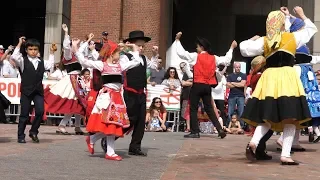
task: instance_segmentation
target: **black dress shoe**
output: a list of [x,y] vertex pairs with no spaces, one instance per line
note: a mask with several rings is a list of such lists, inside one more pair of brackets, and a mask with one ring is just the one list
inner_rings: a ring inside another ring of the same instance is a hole
[[310,132],[309,135],[309,142],[313,142],[314,140],[314,134]]
[[30,134],[29,136],[32,140],[34,143],[39,143],[39,139],[38,139],[37,135],[34,135]]
[[251,161],[255,161],[256,159],[256,155],[253,151],[251,147],[250,148],[249,143],[246,148],[246,153],[245,154],[247,159]]
[[265,151],[259,152],[261,151],[256,151],[255,156],[257,160],[271,160],[272,158],[272,156],[268,155]]
[[218,133],[218,137],[220,137],[222,139],[226,137],[226,132],[224,130],[220,130]]
[[299,163],[295,162],[281,162],[281,165],[299,165]]
[[185,137],[183,138],[200,138],[200,134],[198,133],[191,133],[183,136]]
[[320,141],[320,137],[316,137],[318,138],[314,140],[313,143],[318,143]]
[[25,139],[18,139],[18,141],[16,142],[21,143],[26,143]]
[[291,151],[294,152],[303,152],[307,150],[304,148],[291,148]]
[[147,153],[144,152],[139,149],[129,149],[128,155],[129,153],[129,155],[142,156],[147,156]]

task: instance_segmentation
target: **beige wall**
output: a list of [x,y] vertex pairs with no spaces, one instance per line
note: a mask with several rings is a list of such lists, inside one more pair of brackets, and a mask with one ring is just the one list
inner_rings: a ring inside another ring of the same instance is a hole
[[[314,22],[315,24],[318,28],[319,30],[320,26],[320,1],[318,0],[314,0],[315,5],[314,6]],[[318,33],[317,33],[314,38],[313,41],[313,55],[318,55],[319,57],[320,53],[320,34]],[[314,68],[315,70],[319,70],[320,69],[320,65],[315,65]]]

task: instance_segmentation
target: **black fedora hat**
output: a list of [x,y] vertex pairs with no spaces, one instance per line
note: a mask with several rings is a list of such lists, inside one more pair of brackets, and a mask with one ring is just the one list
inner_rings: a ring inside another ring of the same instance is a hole
[[139,30],[135,30],[137,31],[131,31],[129,34],[129,38],[125,39],[123,42],[125,43],[129,41],[130,42],[137,40],[145,40],[143,41],[148,42],[152,39],[149,37],[144,36],[144,32]]
[[198,44],[203,47],[204,50],[208,52],[212,51],[211,50],[211,43],[206,39],[201,37],[197,37],[196,42],[196,44]]

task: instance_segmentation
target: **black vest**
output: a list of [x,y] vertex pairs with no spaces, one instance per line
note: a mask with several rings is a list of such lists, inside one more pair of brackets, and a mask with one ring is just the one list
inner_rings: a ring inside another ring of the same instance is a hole
[[22,73],[21,74],[21,83],[20,92],[23,94],[28,96],[34,92],[36,92],[42,95],[43,95],[43,86],[42,82],[43,78],[43,75],[45,71],[44,65],[44,61],[41,59],[39,60],[41,60],[38,64],[37,70],[36,71],[31,61],[29,60],[27,56],[24,56],[24,68]]
[[[140,90],[144,90],[144,87],[145,89],[147,84],[146,71],[146,67],[147,65],[146,58],[143,54],[141,57],[142,57],[144,64],[143,66],[141,63],[137,66],[128,70],[124,73],[125,77],[124,78],[124,87],[127,88],[125,87],[131,88],[138,91]],[[125,54],[131,62],[133,55],[129,54],[130,53],[125,53]]]
[[69,73],[73,71],[79,70],[80,72],[82,69],[82,67],[80,63],[71,63],[73,64],[65,65],[64,66],[65,70],[66,68],[67,73]]

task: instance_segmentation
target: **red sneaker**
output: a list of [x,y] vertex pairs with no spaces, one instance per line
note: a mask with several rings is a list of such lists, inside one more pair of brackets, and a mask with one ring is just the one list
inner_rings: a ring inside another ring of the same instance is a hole
[[88,151],[91,153],[89,154],[94,154],[94,149],[93,144],[90,143],[90,136],[86,136],[86,141],[88,149]]
[[122,160],[122,157],[116,154],[111,155],[113,156],[108,156],[106,153],[105,158],[109,160],[120,161]]

